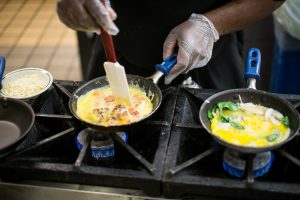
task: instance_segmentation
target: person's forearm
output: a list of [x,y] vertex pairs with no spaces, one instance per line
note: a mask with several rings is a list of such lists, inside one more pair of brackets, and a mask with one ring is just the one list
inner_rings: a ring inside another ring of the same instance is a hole
[[208,12],[204,14],[215,26],[220,36],[233,31],[236,31],[243,28],[246,25],[253,22],[261,19],[269,15],[285,1],[263,0],[233,0],[223,6],[216,9]]

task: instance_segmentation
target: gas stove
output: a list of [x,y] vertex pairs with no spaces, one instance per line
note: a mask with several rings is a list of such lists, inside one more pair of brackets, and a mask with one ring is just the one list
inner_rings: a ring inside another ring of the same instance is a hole
[[[62,184],[88,185],[94,187],[105,187],[127,189],[140,192],[143,196],[163,198],[198,198],[202,197],[224,199],[228,198],[271,199],[291,199],[300,198],[300,137],[298,136],[283,147],[267,155],[261,156],[270,159],[264,162],[263,172],[251,182],[247,176],[247,172],[241,173],[233,168],[228,169],[228,154],[226,149],[214,141],[201,125],[199,118],[199,108],[206,98],[217,92],[216,90],[191,89],[182,87],[162,87],[163,99],[161,106],[152,117],[133,126],[121,133],[125,138],[113,133],[105,143],[109,150],[102,151],[101,155],[112,156],[110,160],[95,160],[92,144],[96,143],[91,139],[78,140],[78,134],[83,132],[87,129],[81,122],[72,117],[68,109],[68,100],[71,93],[80,86],[81,82],[64,81],[55,81],[52,87],[31,104],[36,114],[36,121],[28,136],[17,145],[14,150],[4,155],[0,155],[0,177],[3,184],[18,184],[28,181],[33,181]],[[300,106],[300,96],[294,95],[279,95],[297,106]],[[132,195],[132,192],[124,192],[128,195]],[[238,173],[240,177],[233,175]]]

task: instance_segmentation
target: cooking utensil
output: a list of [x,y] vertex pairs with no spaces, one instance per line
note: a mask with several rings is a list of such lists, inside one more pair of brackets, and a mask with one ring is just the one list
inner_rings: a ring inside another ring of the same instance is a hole
[[69,108],[72,114],[78,119],[83,122],[89,127],[96,130],[107,132],[115,132],[119,130],[123,130],[127,128],[131,125],[135,124],[151,116],[159,107],[161,103],[162,99],[162,95],[161,91],[157,85],[157,83],[160,77],[169,72],[176,63],[176,56],[175,54],[167,58],[163,63],[156,65],[157,71],[151,77],[147,78],[135,75],[127,75],[128,84],[139,88],[145,92],[147,96],[152,102],[153,108],[152,112],[143,118],[130,124],[106,127],[101,125],[89,122],[79,117],[76,112],[77,108],[77,102],[80,96],[84,95],[92,90],[97,89],[108,86],[109,84],[105,76],[94,79],[84,84],[76,90],[74,92],[71,97],[69,101]]
[[[128,84],[124,67],[120,65],[117,61],[112,36],[107,33],[102,27],[100,27],[101,33],[100,35],[101,37],[107,60],[104,64],[105,71],[111,88],[114,96],[124,99],[130,102],[131,102],[131,98],[130,96]],[[101,1],[105,6],[105,1],[101,0]]]
[[124,67],[119,64],[120,63],[105,62],[104,65],[105,70],[108,81],[110,86],[112,90],[113,95],[119,98],[125,99],[127,101],[131,103],[131,99],[129,91],[129,88],[126,76]]
[[[199,114],[200,120],[204,128],[211,134],[213,138],[221,144],[229,148],[234,149],[240,152],[245,153],[251,153],[251,154],[268,151],[276,149],[293,139],[297,134],[299,130],[300,126],[300,119],[299,114],[292,104],[276,95],[265,91],[257,90],[255,86],[256,80],[260,79],[260,73],[259,75],[261,56],[260,51],[255,48],[251,48],[248,53],[246,67],[246,71],[244,77],[248,82],[248,88],[244,88],[227,90],[217,93],[208,98],[202,105],[200,109]],[[208,117],[208,110],[211,110],[218,102],[227,101],[231,101],[237,103],[241,102],[240,101],[241,98],[243,102],[251,102],[257,104],[277,110],[285,116],[288,116],[290,123],[290,127],[291,131],[289,137],[283,141],[273,145],[262,147],[250,147],[240,146],[230,143],[215,135],[211,130],[211,123]]]
[[7,150],[26,136],[29,131],[33,125],[35,116],[32,108],[26,103],[20,100],[16,99],[8,98],[4,97],[0,97],[0,154]]
[[[4,97],[0,97],[0,154],[1,154],[13,146],[21,140],[21,139],[25,137],[31,128],[34,122],[34,113],[31,107],[26,103],[20,100]],[[5,58],[0,55],[0,90],[2,87],[2,78],[5,68]]]

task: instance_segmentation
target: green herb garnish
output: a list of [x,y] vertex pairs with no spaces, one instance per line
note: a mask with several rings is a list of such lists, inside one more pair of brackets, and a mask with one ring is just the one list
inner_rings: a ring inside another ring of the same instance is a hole
[[215,114],[218,108],[220,112],[220,118],[223,123],[228,123],[235,128],[240,129],[244,129],[244,127],[240,124],[236,122],[233,121],[230,117],[223,114],[223,110],[226,110],[237,111],[239,108],[238,104],[228,101],[224,102],[220,102],[215,106],[214,106],[212,110],[208,110],[208,116],[209,120],[211,120],[213,119]]
[[208,110],[208,119],[211,121],[214,117],[212,110]]
[[217,106],[215,105],[212,110],[208,110],[208,117],[210,121],[213,119],[217,109]]
[[281,119],[282,124],[283,124],[287,127],[289,127],[289,118],[286,116]]
[[238,104],[228,101],[229,102],[219,102],[218,104],[218,108],[219,108],[221,112],[226,109],[233,111],[237,111],[239,108]]

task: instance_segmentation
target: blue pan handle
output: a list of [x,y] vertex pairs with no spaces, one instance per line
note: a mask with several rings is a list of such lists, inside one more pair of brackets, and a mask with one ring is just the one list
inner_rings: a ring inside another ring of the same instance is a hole
[[261,58],[261,54],[259,49],[255,48],[250,48],[252,49],[249,49],[247,56],[246,64],[246,68],[244,76],[244,79],[247,80],[252,78],[253,79],[259,80],[260,78],[260,74]]
[[167,58],[160,64],[156,64],[156,66],[155,66],[157,70],[162,72],[165,75],[167,75],[173,67],[174,67],[177,62],[177,54],[173,54]]
[[0,91],[2,88],[2,81],[5,69],[6,63],[6,59],[2,56],[0,56]]

